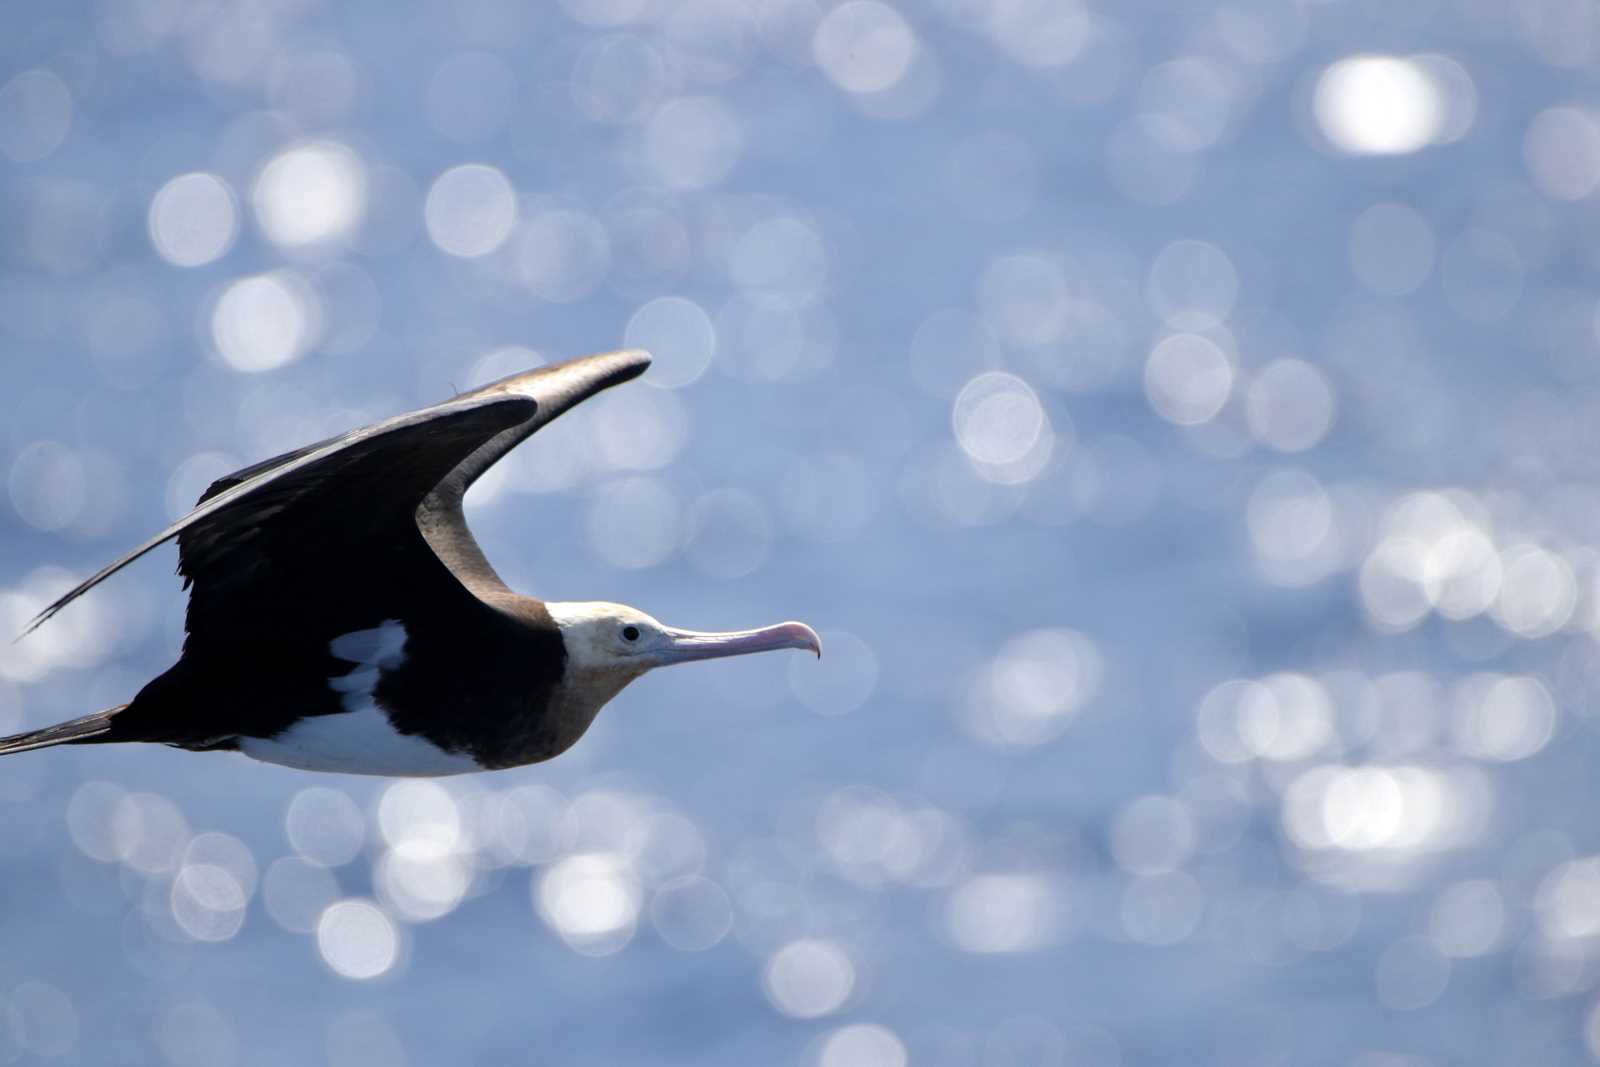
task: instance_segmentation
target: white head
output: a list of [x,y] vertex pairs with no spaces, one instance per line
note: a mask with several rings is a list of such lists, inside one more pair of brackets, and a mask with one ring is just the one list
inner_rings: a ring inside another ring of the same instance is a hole
[[602,704],[629,682],[656,667],[697,660],[741,655],[787,648],[808,649],[820,657],[820,641],[814,630],[800,622],[787,622],[759,629],[721,633],[689,631],[666,626],[648,615],[628,606],[604,602],[554,602],[544,605],[561,632],[567,655],[567,684],[593,688]]

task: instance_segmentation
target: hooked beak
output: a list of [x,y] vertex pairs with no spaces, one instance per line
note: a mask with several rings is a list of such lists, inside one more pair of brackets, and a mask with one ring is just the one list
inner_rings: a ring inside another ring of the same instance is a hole
[[803,623],[792,621],[758,629],[721,633],[712,633],[664,628],[669,643],[654,653],[661,665],[755,653],[787,648],[808,649],[821,658],[820,640],[815,631]]

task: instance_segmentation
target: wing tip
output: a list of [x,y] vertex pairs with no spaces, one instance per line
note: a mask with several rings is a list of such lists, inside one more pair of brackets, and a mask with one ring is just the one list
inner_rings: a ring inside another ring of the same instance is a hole
[[654,358],[647,350],[630,348],[579,356],[509,375],[463,394],[458,399],[492,394],[521,393],[534,383],[547,379],[573,376],[582,381],[587,395],[638,377],[652,364]]
[[580,390],[585,397],[639,377],[646,371],[653,361],[653,356],[644,349],[630,348],[578,357],[549,367],[552,372],[579,371],[585,380]]
[[15,645],[21,642],[54,616],[64,604],[58,602],[46,608],[30,619],[19,633],[12,639],[11,644]]
[[629,366],[636,367],[640,374],[652,364],[654,356],[648,351],[641,348],[628,348],[619,350],[610,354],[626,361]]
[[594,365],[605,387],[630,380],[644,373],[653,362],[653,356],[646,350],[638,348],[629,348],[583,356],[554,365],[558,367],[575,367],[581,365]]
[[546,372],[556,379],[568,378],[564,391],[567,399],[549,417],[598,393],[641,376],[653,362],[653,356],[644,349],[631,348],[583,356],[550,365],[535,373]]
[[16,644],[31,634],[90,589],[94,585],[108,576],[108,572],[98,574],[88,581],[79,584],[48,605],[31,618],[12,643]]

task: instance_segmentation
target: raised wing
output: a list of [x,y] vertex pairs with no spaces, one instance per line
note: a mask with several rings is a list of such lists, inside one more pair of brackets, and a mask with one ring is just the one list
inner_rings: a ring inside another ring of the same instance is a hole
[[427,408],[397,416],[244,468],[214,482],[191,513],[105,567],[47,607],[24,629],[24,636],[95,585],[165,541],[179,539],[179,571],[192,586],[186,627],[192,637],[202,629],[223,639],[281,635],[303,625],[315,631],[367,625],[367,616],[405,599],[405,584],[435,577],[441,561],[468,587],[501,588],[459,514],[462,494],[489,465],[552,418],[601,389],[640,374],[650,361],[643,352],[621,352],[582,358],[508,378]]
[[[348,542],[352,531],[368,536],[384,523],[407,519],[418,501],[464,458],[496,434],[531,418],[537,403],[526,396],[474,394],[376,423],[240,472],[244,477],[219,490],[214,486],[191,513],[111,563],[44,609],[23,632],[28,633],[103,580],[168,539],[180,538],[180,572],[207,588],[214,577],[222,590],[248,579],[254,546],[281,540],[287,525],[309,524],[304,533],[343,531],[338,540]],[[302,541],[295,547],[301,554],[322,551],[322,544]]]
[[485,471],[523,440],[575,405],[605,389],[640,376],[649,365],[652,357],[641,350],[626,350],[575,359],[499,380],[471,393],[466,397],[519,396],[533,400],[537,406],[531,417],[496,434],[469,455],[426,496],[416,513],[417,523],[429,545],[460,582],[480,596],[490,598],[510,592],[493,569],[468,529],[461,505],[466,491]]

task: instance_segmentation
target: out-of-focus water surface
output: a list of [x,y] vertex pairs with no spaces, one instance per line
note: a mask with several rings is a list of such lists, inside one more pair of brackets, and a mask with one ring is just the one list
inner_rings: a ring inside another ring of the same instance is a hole
[[[625,600],[680,626],[730,628],[802,617],[824,633],[825,659],[783,654],[660,672],[625,691],[574,751],[549,765],[434,782],[324,776],[152,747],[72,748],[5,759],[0,777],[0,1062],[347,1067],[478,1062],[807,1064],[822,1067],[1588,1063],[1600,1054],[1600,824],[1595,697],[1600,688],[1600,211],[1599,10],[1586,0],[1237,0],[1179,5],[1061,0],[612,0],[317,3],[313,0],[13,2],[0,17],[0,628],[7,640],[52,595],[183,512],[210,479],[238,465],[543,361],[629,344],[657,353],[650,375],[579,410],[517,452],[472,494],[474,527],[513,586],[548,598]],[[118,704],[176,656],[183,606],[168,547],[0,654],[0,732]]]

